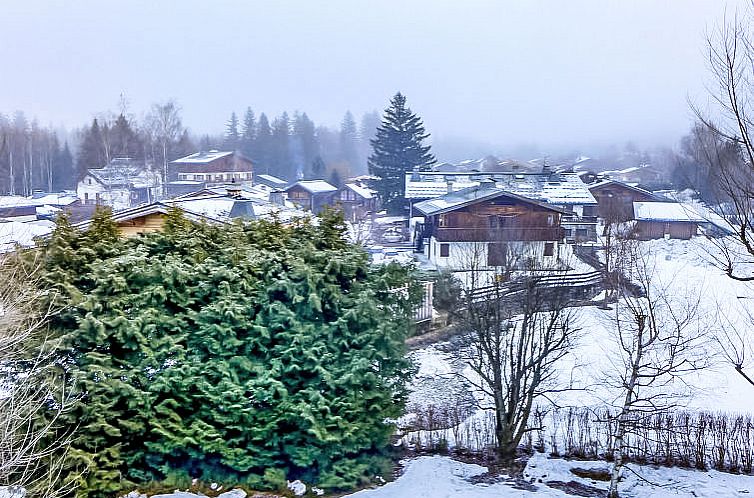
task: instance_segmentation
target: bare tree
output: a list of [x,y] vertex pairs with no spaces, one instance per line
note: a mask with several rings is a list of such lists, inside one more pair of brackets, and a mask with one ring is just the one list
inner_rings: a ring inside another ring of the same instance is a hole
[[[717,199],[716,211],[729,225],[732,236],[711,239],[717,250],[709,252],[710,259],[733,280],[744,282],[754,282],[754,177],[754,32],[751,27],[754,16],[754,2],[749,2],[745,9],[725,18],[722,24],[709,34],[706,41],[707,57],[713,83],[709,90],[713,107],[714,119],[697,106],[692,107],[706,133],[695,128],[696,150],[703,167],[712,173],[704,176],[711,179],[713,196]],[[753,385],[752,378],[745,370],[749,343],[754,339],[749,332],[738,328],[723,316],[723,321],[730,325],[721,329],[716,339],[722,353],[738,374]],[[745,311],[744,315],[751,315],[751,311]]]
[[505,267],[485,268],[483,263],[474,263],[466,276],[466,290],[459,327],[464,331],[462,356],[474,374],[465,378],[491,400],[493,404],[480,406],[495,412],[495,430],[498,455],[503,462],[511,462],[523,437],[530,430],[529,419],[535,401],[557,390],[555,382],[556,364],[569,352],[577,330],[574,326],[574,312],[566,307],[567,299],[559,288],[541,286],[532,266],[522,272],[517,267],[518,258],[510,252],[505,259],[508,263]]
[[703,341],[703,336],[698,315],[699,296],[682,296],[670,291],[669,285],[658,279],[652,259],[640,242],[630,239],[619,239],[626,277],[640,288],[640,297],[623,290],[615,306],[613,329],[618,347],[616,356],[610,360],[614,369],[608,374],[607,385],[616,389],[619,394],[616,398],[618,411],[615,422],[614,445],[612,450],[613,466],[608,497],[618,498],[618,485],[630,450],[626,436],[634,429],[637,418],[650,413],[655,413],[672,408],[684,394],[683,374],[704,367],[705,361],[699,351]]
[[159,142],[161,148],[163,196],[166,192],[168,177],[168,166],[170,149],[175,142],[180,138],[183,128],[180,116],[180,108],[174,101],[170,100],[162,104],[154,104],[150,112],[147,116],[147,126],[153,130],[153,134]]
[[0,291],[0,487],[6,486],[8,496],[56,496],[66,491],[62,485],[59,475],[65,455],[66,438],[56,436],[59,416],[69,407],[68,395],[52,357],[45,324],[52,311],[50,307],[41,307],[42,298],[33,282],[34,277],[10,260],[11,256],[0,261],[0,273],[5,284]]

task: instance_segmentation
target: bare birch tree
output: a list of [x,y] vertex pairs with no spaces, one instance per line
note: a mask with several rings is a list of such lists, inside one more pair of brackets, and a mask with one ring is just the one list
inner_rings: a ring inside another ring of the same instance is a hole
[[52,310],[41,306],[42,299],[33,283],[34,276],[24,272],[20,266],[9,261],[10,256],[0,261],[0,273],[4,284],[0,292],[0,488],[4,487],[8,496],[57,496],[67,490],[61,488],[59,474],[65,454],[66,439],[56,436],[58,417],[68,408],[69,400],[64,385],[59,376],[59,371],[51,356],[45,323]]
[[638,418],[672,408],[682,397],[686,388],[682,376],[706,365],[700,347],[703,343],[703,335],[697,311],[700,297],[691,295],[681,296],[670,290],[668,284],[659,280],[651,257],[637,240],[624,239],[620,241],[622,257],[627,259],[622,268],[627,278],[639,287],[641,295],[637,297],[623,289],[615,305],[613,323],[617,353],[611,360],[614,369],[608,375],[607,384],[619,393],[616,398],[618,413],[615,422],[614,445],[612,451],[613,465],[608,497],[618,498],[618,487],[630,450],[627,437],[635,427]]
[[153,134],[160,144],[161,150],[162,175],[163,193],[164,196],[167,188],[169,155],[172,145],[180,138],[183,128],[180,116],[180,108],[174,101],[170,100],[162,104],[154,104],[150,112],[147,116],[147,126],[153,130]]

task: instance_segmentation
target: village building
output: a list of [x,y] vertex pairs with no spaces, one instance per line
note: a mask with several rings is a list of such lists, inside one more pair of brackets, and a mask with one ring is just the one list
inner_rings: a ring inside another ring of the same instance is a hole
[[474,268],[523,267],[537,266],[551,268],[557,266],[566,251],[565,232],[561,224],[561,218],[569,212],[565,209],[513,193],[498,187],[491,181],[416,203],[414,210],[425,217],[424,222],[418,225],[417,250],[423,253],[429,262],[436,267],[462,271]]
[[611,223],[627,221],[634,218],[634,202],[668,202],[668,199],[642,188],[619,181],[608,179],[604,179],[587,185],[589,190],[598,204],[596,214],[604,220]]
[[337,201],[343,210],[345,218],[352,221],[363,220],[376,212],[377,208],[377,192],[365,185],[353,182],[354,183],[346,183],[342,189],[338,192]]
[[137,162],[129,158],[115,158],[107,166],[96,169],[89,169],[77,186],[77,195],[85,204],[110,206],[114,210],[121,210],[151,202],[159,196],[162,185],[160,174],[142,163]]
[[447,172],[423,172],[415,171],[405,175],[405,196],[409,200],[410,214],[413,218],[414,205],[418,202],[435,198],[467,188],[477,186],[484,182],[493,182],[496,187],[515,195],[552,206],[563,211],[561,222],[567,243],[578,243],[595,241],[597,236],[596,229],[597,219],[596,215],[597,201],[590,192],[587,186],[575,172],[554,172],[545,167],[539,167],[538,173],[510,171],[496,172],[463,171]]
[[312,212],[316,214],[320,213],[326,206],[333,206],[338,192],[338,188],[323,180],[300,180],[286,188],[287,198],[301,208]]
[[635,223],[633,230],[634,237],[641,240],[646,240],[663,238],[680,239],[689,239],[698,234],[698,225],[708,222],[697,211],[690,207],[676,202],[633,202],[633,216]]
[[253,181],[253,166],[252,161],[237,152],[212,150],[207,152],[198,152],[170,162],[168,176],[171,181],[195,181],[204,182],[207,186],[233,182],[240,183]]
[[[118,227],[122,235],[129,237],[144,233],[148,233],[162,230],[172,206],[159,201],[111,213],[111,217]],[[227,221],[213,218],[208,216],[182,210],[185,218],[191,221],[213,223],[228,223]],[[72,225],[75,228],[81,230],[88,230],[92,223],[91,218]]]
[[283,190],[290,184],[285,180],[281,179],[272,175],[266,174],[259,174],[254,176],[254,183],[257,185],[263,186],[271,190]]
[[204,190],[169,200],[164,202],[168,205],[177,207],[184,211],[218,220],[229,221],[235,219],[254,220],[274,217],[280,221],[287,222],[297,218],[309,216],[309,214],[299,209],[292,203],[285,200],[280,196],[269,200],[265,193],[256,191],[252,187],[237,185],[229,185],[224,187],[208,188]]
[[33,221],[41,219],[54,219],[58,214],[64,210],[69,211],[81,205],[81,203],[78,197],[72,193],[63,192],[61,193],[38,193],[28,197],[20,196],[0,196],[0,219],[22,222]]

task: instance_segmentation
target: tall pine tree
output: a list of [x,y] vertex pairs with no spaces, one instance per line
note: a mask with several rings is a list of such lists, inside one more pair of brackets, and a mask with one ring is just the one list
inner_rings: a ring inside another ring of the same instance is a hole
[[406,98],[399,91],[391,100],[389,107],[385,110],[381,124],[378,128],[376,136],[371,142],[373,152],[368,161],[370,174],[379,177],[374,186],[382,201],[384,207],[392,214],[403,214],[406,205],[405,192],[405,174],[416,168],[423,170],[428,168],[437,161],[430,151],[430,146],[423,145],[423,141],[430,136],[425,130],[421,119],[406,106]]
[[244,117],[240,141],[240,150],[246,157],[251,158],[253,153],[254,141],[256,134],[256,119],[253,110],[249,107],[247,107]]
[[232,112],[231,116],[226,125],[226,130],[223,147],[228,150],[234,151],[238,149],[240,145],[239,122],[238,118],[235,112]]

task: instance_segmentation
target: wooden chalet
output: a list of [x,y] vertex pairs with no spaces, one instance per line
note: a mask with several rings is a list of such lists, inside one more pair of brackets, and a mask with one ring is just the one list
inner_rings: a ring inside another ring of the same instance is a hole
[[706,219],[689,207],[676,202],[634,202],[633,207],[635,223],[633,235],[640,240],[646,240],[663,238],[682,239],[689,239],[697,234],[699,224],[706,223]]
[[169,178],[173,181],[191,181],[202,182],[206,185],[222,184],[232,182],[251,182],[253,178],[253,162],[237,152],[212,150],[207,152],[200,152],[172,161],[169,165]]
[[[414,209],[425,217],[424,223],[418,227],[417,239],[417,250],[424,253],[430,262],[439,267],[448,267],[459,270],[468,269],[472,264],[491,267],[509,266],[512,257],[519,261],[534,261],[545,266],[550,266],[558,260],[561,245],[565,243],[565,232],[561,225],[561,217],[568,213],[565,209],[517,195],[494,186],[492,182],[484,182],[480,185],[414,204]],[[469,261],[472,257],[478,261]]]
[[316,214],[320,212],[327,206],[333,205],[338,192],[338,188],[323,180],[301,180],[286,188],[287,198],[301,208],[312,212]]
[[662,202],[668,200],[662,197],[642,188],[614,180],[603,180],[588,185],[589,190],[597,202],[597,216],[605,220],[612,222],[622,222],[634,219],[633,203],[637,202]]
[[377,209],[377,195],[375,191],[368,187],[355,183],[346,183],[342,189],[338,192],[337,201],[344,211],[344,217],[353,221],[363,219],[370,214],[374,214]]
[[[172,207],[162,202],[155,202],[150,204],[115,212],[112,215],[112,220],[117,224],[121,234],[127,237],[131,237],[143,233],[148,233],[162,230],[166,219]],[[204,215],[195,213],[182,209],[183,215],[189,220],[197,222],[222,223],[227,223],[226,221],[217,219]],[[92,220],[89,219],[72,225],[75,229],[87,230],[91,226]]]

